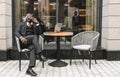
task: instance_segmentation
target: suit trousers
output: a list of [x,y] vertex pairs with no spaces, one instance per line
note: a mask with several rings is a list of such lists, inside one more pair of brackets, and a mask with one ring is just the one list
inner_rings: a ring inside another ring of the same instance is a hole
[[41,51],[41,47],[38,41],[38,39],[37,35],[29,35],[24,37],[27,39],[27,43],[25,44],[30,51],[30,56],[29,60],[30,58],[29,67],[34,67],[36,62],[36,54],[37,54],[41,53],[42,49]]

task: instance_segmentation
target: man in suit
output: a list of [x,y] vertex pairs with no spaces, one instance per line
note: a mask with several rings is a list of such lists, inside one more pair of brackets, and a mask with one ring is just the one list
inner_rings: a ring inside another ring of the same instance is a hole
[[[75,10],[74,15],[72,18],[72,26],[73,30],[78,32],[79,26],[80,28],[80,17],[77,11],[76,12]],[[76,32],[75,31],[75,33],[76,33]]]
[[46,57],[44,56],[42,51],[40,47],[41,47],[38,42],[38,40],[37,35],[41,34],[41,31],[39,27],[40,27],[38,20],[35,18],[34,18],[32,14],[28,13],[25,18],[24,22],[19,23],[19,25],[17,27],[15,34],[20,40],[21,42],[21,46],[22,48],[26,48],[27,47],[30,51],[29,59],[30,59],[29,65],[27,70],[26,73],[27,74],[32,76],[36,76],[37,75],[33,70],[32,68],[35,67],[36,58],[36,54],[37,54],[40,60],[45,61],[46,59]]

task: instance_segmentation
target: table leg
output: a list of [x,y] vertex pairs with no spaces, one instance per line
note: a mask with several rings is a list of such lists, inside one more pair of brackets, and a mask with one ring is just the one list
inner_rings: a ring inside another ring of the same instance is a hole
[[57,60],[51,63],[49,63],[50,66],[57,67],[62,67],[67,65],[67,63],[65,63],[65,62],[60,60],[60,37],[58,36],[56,41],[57,47]]

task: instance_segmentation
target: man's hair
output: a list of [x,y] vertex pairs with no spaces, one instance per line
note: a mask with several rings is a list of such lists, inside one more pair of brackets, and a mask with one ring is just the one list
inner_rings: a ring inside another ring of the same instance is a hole
[[28,19],[33,17],[33,14],[29,13],[27,13],[26,16],[25,15],[23,22],[24,20],[24,22],[28,20]]
[[76,11],[75,10],[74,15],[77,15],[79,13]]

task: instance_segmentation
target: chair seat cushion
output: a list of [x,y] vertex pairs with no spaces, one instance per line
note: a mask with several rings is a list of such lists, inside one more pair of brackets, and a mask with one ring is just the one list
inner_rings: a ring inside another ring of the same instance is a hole
[[75,49],[82,50],[89,50],[90,46],[91,45],[76,45],[72,47]]
[[26,52],[30,50],[26,48],[21,50],[23,51],[21,52]]

